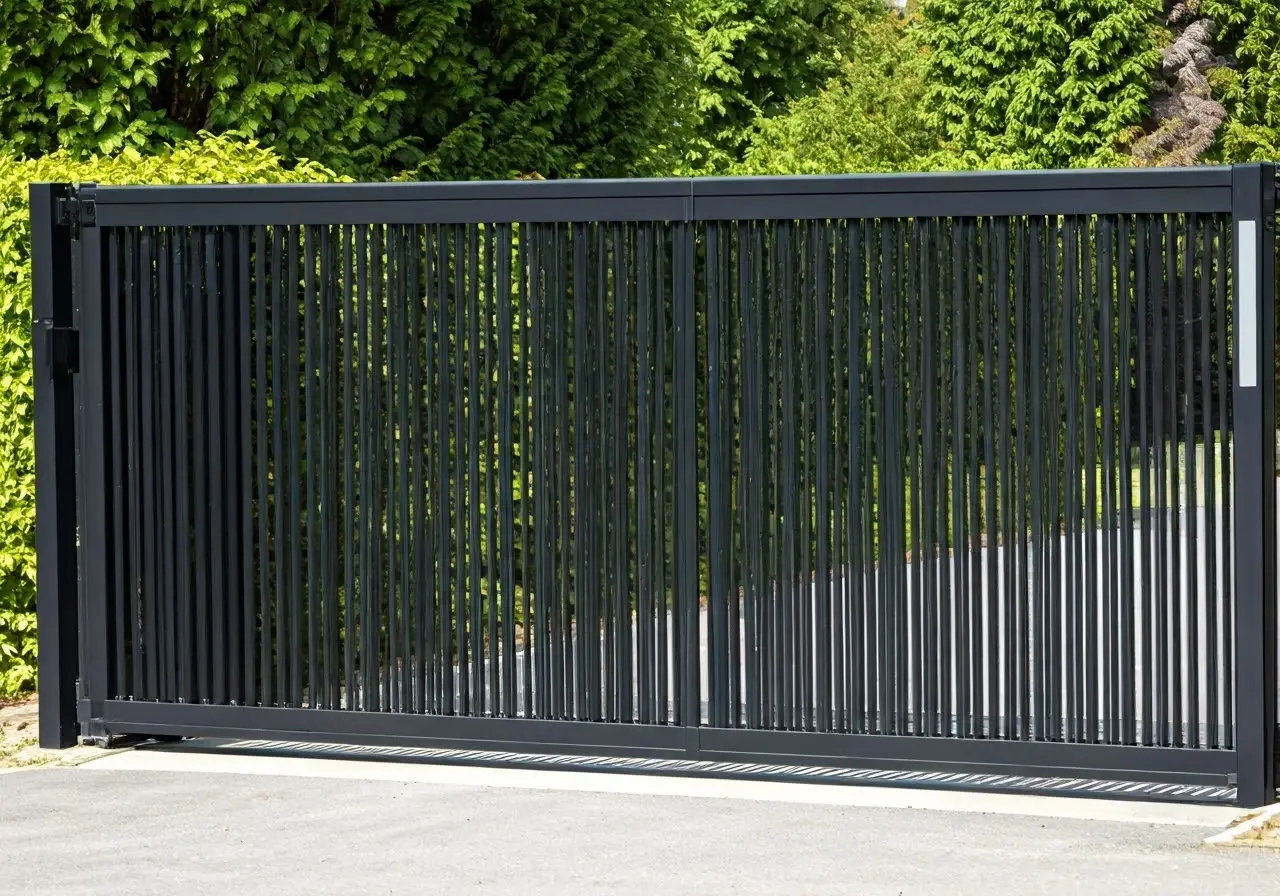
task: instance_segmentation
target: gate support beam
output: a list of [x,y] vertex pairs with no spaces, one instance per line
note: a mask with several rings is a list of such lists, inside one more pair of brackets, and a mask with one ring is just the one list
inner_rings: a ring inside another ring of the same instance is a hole
[[39,721],[39,746],[53,750],[72,746],[77,742],[78,615],[77,611],[76,480],[75,402],[73,376],[75,363],[74,306],[72,287],[72,236],[70,221],[59,216],[59,206],[71,195],[69,186],[57,184],[34,184],[30,187],[35,439]]
[[1234,437],[1236,456],[1235,485],[1235,567],[1238,800],[1249,807],[1269,804],[1275,800],[1275,737],[1277,690],[1276,564],[1275,365],[1275,239],[1276,189],[1274,165],[1238,165],[1233,171],[1233,214],[1235,245],[1235,332]]

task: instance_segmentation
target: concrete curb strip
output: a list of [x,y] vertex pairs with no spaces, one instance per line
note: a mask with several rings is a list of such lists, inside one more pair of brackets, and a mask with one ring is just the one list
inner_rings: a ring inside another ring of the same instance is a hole
[[928,811],[1041,817],[1197,827],[1219,830],[1239,814],[1234,807],[1076,798],[802,783],[768,782],[601,773],[581,771],[549,771],[315,758],[274,757],[139,750],[112,754],[80,767],[84,774],[115,771],[225,774],[380,781],[432,786],[532,789],[658,797],[721,799],[842,806],[852,809],[911,809]]

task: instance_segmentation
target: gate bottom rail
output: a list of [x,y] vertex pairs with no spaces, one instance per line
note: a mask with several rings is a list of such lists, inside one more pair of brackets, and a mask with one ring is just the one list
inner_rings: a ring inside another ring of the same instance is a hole
[[[833,769],[863,769],[1090,778],[1102,780],[1234,787],[1237,762],[1236,752],[1225,750],[867,734],[843,734],[616,723],[437,716],[311,709],[104,701],[95,722],[106,734],[285,740],[309,743],[339,743],[643,759],[690,760],[787,766],[807,765]],[[81,707],[87,716],[91,704],[86,700]]]

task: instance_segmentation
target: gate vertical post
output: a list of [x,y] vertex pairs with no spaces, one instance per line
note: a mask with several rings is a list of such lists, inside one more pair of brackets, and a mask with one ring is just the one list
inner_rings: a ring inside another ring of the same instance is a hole
[[120,683],[113,672],[118,633],[113,605],[113,553],[115,545],[110,528],[112,497],[108,484],[111,461],[107,428],[112,417],[110,405],[111,360],[119,349],[107,343],[107,315],[119,309],[107,309],[103,294],[103,265],[101,232],[88,214],[97,187],[92,184],[80,184],[76,197],[78,225],[73,226],[73,271],[76,281],[77,311],[82,343],[80,404],[81,440],[81,536],[85,640],[82,701],[88,700],[87,715],[82,713],[83,734],[101,744],[110,738],[102,728],[103,701],[116,695]]
[[700,532],[698,496],[696,394],[698,386],[695,333],[696,313],[694,228],[686,213],[686,221],[675,224],[673,242],[674,391],[675,455],[674,459],[675,527],[675,564],[676,576],[673,611],[679,621],[678,649],[683,653],[682,661],[678,661],[681,713],[676,723],[689,729],[689,753],[696,757],[698,746],[697,730],[702,724],[701,706],[700,629],[698,546]]
[[77,743],[76,702],[79,671],[75,400],[73,376],[76,360],[73,287],[71,277],[72,233],[59,211],[70,195],[69,185],[43,183],[30,186],[35,448],[39,721],[39,746],[49,749],[65,748]]
[[1236,661],[1238,800],[1242,805],[1257,806],[1271,803],[1275,799],[1276,649],[1276,592],[1275,339],[1275,167],[1254,163],[1233,169],[1235,328],[1234,438],[1235,446],[1235,553]]

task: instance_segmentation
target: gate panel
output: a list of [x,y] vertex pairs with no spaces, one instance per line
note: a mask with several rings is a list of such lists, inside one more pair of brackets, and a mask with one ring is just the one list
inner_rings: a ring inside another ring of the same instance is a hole
[[681,691],[691,631],[678,601],[694,598],[696,512],[677,513],[695,494],[692,434],[676,377],[692,378],[690,346],[679,343],[681,291],[688,273],[687,226],[657,223],[609,224],[102,227],[108,342],[121,348],[107,375],[114,416],[109,475],[115,489],[113,537],[116,687],[112,699],[512,718],[682,724],[697,691]]
[[711,720],[720,727],[1223,749],[1234,745],[1232,582],[1232,313],[1226,261],[1232,253],[1229,214],[1132,215],[717,222],[707,225],[710,472]]

